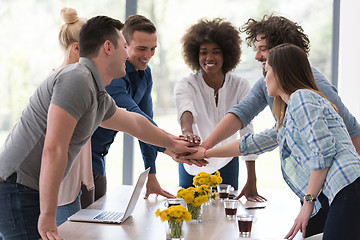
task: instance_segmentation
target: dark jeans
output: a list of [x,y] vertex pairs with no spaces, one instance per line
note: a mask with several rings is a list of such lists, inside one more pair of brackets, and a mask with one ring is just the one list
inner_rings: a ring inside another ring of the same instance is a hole
[[40,238],[37,227],[38,220],[40,212],[39,197],[39,192],[20,184],[5,182],[0,182],[0,239],[2,238],[6,240],[34,240]]
[[330,206],[329,205],[328,199],[325,195],[321,193],[318,198],[323,208],[314,216],[309,220],[306,231],[306,237],[308,237],[323,232],[323,239],[325,240],[360,239],[360,177],[356,181],[342,189],[335,197]]
[[57,207],[56,218],[56,225],[59,226],[66,221],[67,221],[68,218],[77,212],[81,209],[80,198],[80,192],[76,199],[72,202],[68,204],[60,206]]
[[[323,238],[325,240],[356,239],[360,239],[360,177],[357,180],[340,191],[335,197],[330,206],[327,214],[327,218],[325,224]],[[321,203],[324,208],[328,202]]]
[[80,198],[81,202],[81,206],[83,209],[86,208],[94,202],[106,194],[107,186],[107,182],[106,175],[102,176],[94,172],[93,171],[94,186],[95,186],[93,190],[88,191],[88,189],[83,184],[81,187],[81,196]]
[[[223,168],[219,169],[220,175],[222,177],[223,181],[222,183],[226,184],[230,184],[236,191],[238,188],[239,166],[239,159],[238,157],[234,157],[228,164],[223,167]],[[193,186],[193,178],[194,176],[186,172],[182,163],[180,163],[179,166],[179,185],[184,188],[189,188],[187,187]]]
[[[317,214],[310,218],[306,227],[306,232],[305,237],[309,237],[320,233],[323,233],[326,220],[328,211],[328,207],[326,208],[322,207]],[[320,195],[318,197],[319,201],[321,202],[325,201],[328,201],[327,197],[322,193],[320,193]]]

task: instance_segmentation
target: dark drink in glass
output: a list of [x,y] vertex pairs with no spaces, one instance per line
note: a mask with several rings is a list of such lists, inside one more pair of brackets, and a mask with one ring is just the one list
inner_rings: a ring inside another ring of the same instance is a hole
[[250,232],[251,230],[252,225],[252,221],[248,221],[238,220],[239,231],[242,232]]
[[239,231],[241,236],[246,236],[246,237],[250,236],[251,229],[252,227],[253,219],[254,217],[250,215],[239,215],[237,216]]
[[182,205],[183,201],[181,198],[176,198],[172,199],[167,199],[165,203],[164,204],[166,208],[167,206],[167,208],[172,206],[181,205]]
[[223,199],[228,199],[229,197],[229,193],[225,192],[220,192],[219,195],[220,198]]
[[168,203],[169,207],[178,205],[182,205],[179,203],[169,203],[169,205]]
[[237,211],[237,209],[239,206],[240,202],[238,200],[230,199],[226,199],[225,201],[224,199],[224,203],[225,213],[226,217],[235,219]]
[[219,195],[220,200],[223,201],[225,199],[229,199],[229,197],[231,185],[227,184],[220,184],[218,185],[217,186],[217,191]]
[[237,212],[237,211],[236,207],[235,209],[228,208],[225,208],[225,212],[227,216],[230,215],[231,216],[235,216]]

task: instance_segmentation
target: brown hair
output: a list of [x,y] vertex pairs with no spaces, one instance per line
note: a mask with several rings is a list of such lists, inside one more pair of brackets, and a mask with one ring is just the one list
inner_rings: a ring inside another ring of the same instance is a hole
[[[281,89],[281,90],[287,94],[291,94],[299,89],[309,89],[317,93],[323,97],[327,99],[319,90],[314,79],[310,64],[307,57],[306,53],[300,48],[292,44],[285,43],[277,46],[270,51],[267,59],[268,63],[272,68]],[[276,118],[278,123],[277,128],[281,126],[283,122],[287,106],[287,105],[278,95],[274,100],[273,107],[273,112]],[[335,105],[331,103],[335,110],[337,110]]]
[[132,39],[133,35],[135,31],[145,32],[151,34],[156,33],[156,28],[154,24],[147,18],[141,15],[132,15],[128,17],[128,18],[125,22],[124,27],[122,32],[126,41],[127,41],[128,45]]
[[182,52],[185,63],[194,71],[201,71],[201,67],[199,63],[199,57],[200,45],[206,42],[214,42],[219,46],[223,53],[223,65],[222,70],[224,74],[234,69],[240,61],[241,51],[241,43],[240,32],[229,22],[224,21],[224,19],[218,18],[212,19],[214,20],[201,19],[195,24],[190,27],[186,32],[181,41],[182,43]]
[[79,39],[79,53],[80,57],[86,57],[90,59],[97,56],[102,45],[105,41],[109,40],[114,46],[116,48],[118,47],[118,43],[119,35],[117,30],[121,31],[124,25],[121,21],[105,16],[97,16],[88,20],[86,24],[85,23],[81,29]]
[[248,36],[247,35],[246,41],[248,46],[254,46],[255,41],[257,41],[256,37],[259,35],[264,35],[263,38],[267,40],[267,48],[270,49],[278,45],[285,43],[290,43],[300,47],[307,55],[310,50],[310,42],[307,35],[303,33],[302,27],[286,18],[281,16],[276,16],[272,14],[270,15],[264,15],[262,19],[258,21],[254,19],[250,18],[244,25],[241,29],[241,32],[245,32]]

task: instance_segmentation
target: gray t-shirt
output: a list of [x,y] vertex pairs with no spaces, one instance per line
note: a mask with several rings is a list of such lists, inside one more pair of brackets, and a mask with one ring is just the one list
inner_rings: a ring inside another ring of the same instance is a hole
[[36,90],[30,99],[29,103],[23,112],[20,119],[6,139],[4,144],[0,149],[0,177],[6,179],[15,172],[17,173],[17,182],[36,190],[39,190],[39,178],[42,154],[47,124],[47,115],[50,103],[55,104],[68,112],[78,121],[69,145],[68,156],[68,160],[64,176],[66,176],[73,163],[83,146],[91,136],[101,122],[111,117],[116,112],[116,106],[114,101],[106,92],[102,82],[95,66],[91,60],[81,57],[79,63],[68,66],[48,77]]

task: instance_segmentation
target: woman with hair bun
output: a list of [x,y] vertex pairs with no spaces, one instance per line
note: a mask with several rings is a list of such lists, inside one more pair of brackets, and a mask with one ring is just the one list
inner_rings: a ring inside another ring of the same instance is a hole
[[61,27],[58,37],[60,46],[65,54],[63,63],[57,68],[53,71],[56,71],[66,66],[67,65],[75,63],[79,61],[79,46],[78,42],[79,40],[79,35],[81,27],[88,21],[84,18],[79,18],[75,9],[65,7],[60,12],[61,16],[65,23]]
[[[87,189],[91,190],[94,186],[92,174],[91,155],[91,141],[89,140],[83,147],[72,167],[69,173],[62,182],[59,191],[58,202],[58,206],[56,214],[56,225],[58,226],[67,220],[68,217],[81,209],[80,198],[80,194],[81,184],[85,185]],[[87,20],[83,18],[79,18],[75,9],[71,8],[63,8],[61,11],[61,16],[65,23],[61,27],[58,37],[60,45],[64,53],[64,58],[63,62],[60,66],[52,70],[56,72],[69,64],[73,64],[79,61],[79,35],[81,27],[85,24]],[[88,206],[83,206],[84,208]]]

